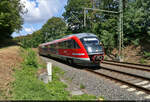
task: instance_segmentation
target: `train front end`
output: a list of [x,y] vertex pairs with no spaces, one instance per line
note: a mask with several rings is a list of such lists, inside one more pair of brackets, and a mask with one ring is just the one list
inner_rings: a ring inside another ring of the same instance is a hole
[[96,65],[100,65],[100,64],[104,59],[104,51],[103,46],[99,39],[95,36],[89,37],[91,36],[86,36],[88,37],[84,37],[80,39],[87,52],[90,59],[91,64]]

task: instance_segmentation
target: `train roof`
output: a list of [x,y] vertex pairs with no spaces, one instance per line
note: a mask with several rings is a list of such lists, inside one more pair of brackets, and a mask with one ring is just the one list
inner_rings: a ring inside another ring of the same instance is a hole
[[47,43],[40,44],[40,47],[42,45],[46,45],[52,43],[53,42],[57,42],[58,41],[66,38],[75,36],[80,39],[80,38],[87,37],[97,37],[97,36],[91,33],[80,33],[76,34],[73,34],[65,36],[62,38],[54,40],[50,42],[45,42]]
[[79,39],[85,37],[89,36],[92,37],[97,37],[97,36],[91,33],[79,33],[77,34],[73,34],[65,36],[63,38],[75,36],[79,38]]

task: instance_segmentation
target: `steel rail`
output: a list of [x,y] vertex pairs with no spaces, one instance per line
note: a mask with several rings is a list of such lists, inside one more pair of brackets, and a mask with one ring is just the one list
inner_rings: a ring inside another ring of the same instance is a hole
[[149,94],[150,94],[150,89],[145,88],[134,84],[120,79],[118,78],[113,77],[108,75],[97,72],[90,69],[83,69],[86,71],[90,73],[95,74],[99,76],[102,76],[115,81],[128,85],[137,89],[145,92]]
[[130,76],[137,78],[141,78],[139,79],[150,81],[150,78],[141,76],[136,74],[133,74],[125,72],[112,69],[104,67],[100,67],[103,69],[115,72],[119,73]]
[[94,71],[90,69],[85,69],[85,71],[95,74],[101,76],[103,76],[109,79],[114,80],[119,82],[130,86],[142,91],[147,92],[145,93],[150,94],[150,89],[145,88],[134,84],[120,79],[107,75]]
[[[150,71],[150,67],[149,69],[147,68],[135,67],[136,66],[124,65],[115,63],[111,63],[103,61],[102,63],[107,64],[118,66],[122,66],[121,67],[132,69],[130,68],[134,69],[146,71]],[[145,66],[144,65],[144,67],[145,67]]]
[[114,62],[124,64],[135,65],[145,67],[150,67],[150,65],[137,64],[133,63],[126,62],[122,62],[110,60],[103,60],[109,62]]

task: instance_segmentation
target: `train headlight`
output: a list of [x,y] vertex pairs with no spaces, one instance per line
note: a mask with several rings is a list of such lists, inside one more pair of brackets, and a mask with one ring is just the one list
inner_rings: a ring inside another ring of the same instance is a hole
[[88,47],[88,52],[92,52],[92,48],[90,47]]

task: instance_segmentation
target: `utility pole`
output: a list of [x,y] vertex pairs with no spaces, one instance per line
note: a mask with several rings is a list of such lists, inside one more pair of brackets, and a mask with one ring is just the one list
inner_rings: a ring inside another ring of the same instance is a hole
[[123,61],[123,50],[122,52],[123,46],[123,0],[119,0],[119,27],[118,25],[119,29],[119,61]]
[[86,27],[86,9],[84,9],[84,27]]
[[84,27],[86,27],[86,10],[100,11],[101,12],[110,13],[119,15],[119,19],[118,28],[119,34],[118,38],[119,42],[119,54],[118,59],[119,61],[123,61],[123,46],[124,48],[123,43],[123,0],[119,0],[119,12],[105,10],[95,9],[94,6],[94,0],[92,0],[92,4],[93,8],[84,8]]

